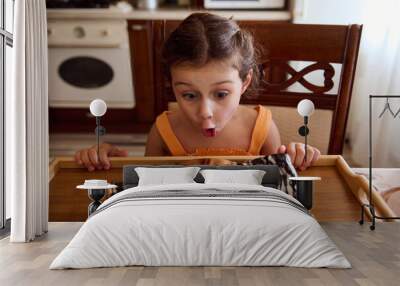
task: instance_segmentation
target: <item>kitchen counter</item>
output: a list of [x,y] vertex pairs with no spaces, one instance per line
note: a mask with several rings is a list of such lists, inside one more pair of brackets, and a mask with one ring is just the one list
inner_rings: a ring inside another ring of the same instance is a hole
[[110,19],[122,19],[145,20],[182,20],[192,13],[197,12],[204,12],[209,11],[212,13],[227,17],[233,16],[233,20],[276,21],[286,21],[291,19],[291,13],[288,11],[266,11],[258,10],[260,11],[218,10],[201,10],[179,9],[168,9],[146,10],[133,10],[129,12],[122,12],[121,10],[113,8],[107,9],[47,9],[47,15],[48,19],[78,19],[76,18],[95,19],[101,18]]
[[[62,133],[54,134],[55,133],[49,135],[49,149],[50,157],[65,156],[74,156],[77,150],[88,148],[96,144],[96,138],[94,133]],[[144,156],[147,138],[147,134],[116,134],[111,133],[101,136],[101,142],[106,142],[128,151],[128,156]]]

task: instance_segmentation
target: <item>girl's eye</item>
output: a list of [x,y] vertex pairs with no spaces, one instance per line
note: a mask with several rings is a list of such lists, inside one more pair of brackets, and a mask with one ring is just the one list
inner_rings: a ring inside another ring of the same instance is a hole
[[183,96],[182,97],[185,99],[190,100],[194,100],[197,96],[196,94],[192,93],[185,93],[181,95]]
[[227,97],[229,93],[225,91],[220,91],[215,94],[215,95],[218,99],[222,99],[226,97],[226,95]]

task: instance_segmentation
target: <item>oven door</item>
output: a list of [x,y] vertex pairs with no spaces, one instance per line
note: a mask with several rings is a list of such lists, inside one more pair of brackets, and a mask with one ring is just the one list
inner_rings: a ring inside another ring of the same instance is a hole
[[109,108],[133,108],[135,104],[133,87],[129,48],[125,47],[99,48],[100,47],[82,48],[71,47],[69,48],[53,47],[49,49],[49,105],[52,107],[82,107],[87,108],[92,100],[98,98],[103,99],[107,104]]

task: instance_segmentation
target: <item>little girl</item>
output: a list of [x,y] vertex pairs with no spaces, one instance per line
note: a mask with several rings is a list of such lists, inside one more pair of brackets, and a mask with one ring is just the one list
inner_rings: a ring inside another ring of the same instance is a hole
[[[279,132],[268,109],[261,106],[252,108],[239,105],[240,98],[248,89],[256,86],[259,77],[252,37],[248,32],[241,30],[234,21],[208,13],[194,13],[185,19],[166,41],[162,53],[164,73],[170,81],[179,107],[176,111],[166,111],[158,116],[148,136],[145,156],[228,155],[268,155],[274,153],[288,153],[295,167],[303,170],[317,160],[320,154],[318,149],[308,145],[306,162],[303,143],[291,143],[286,146],[281,145]],[[126,151],[105,143],[100,146],[99,157],[95,146],[77,152],[75,156],[77,164],[83,164],[91,171],[95,169],[110,168],[109,156],[128,156]]]

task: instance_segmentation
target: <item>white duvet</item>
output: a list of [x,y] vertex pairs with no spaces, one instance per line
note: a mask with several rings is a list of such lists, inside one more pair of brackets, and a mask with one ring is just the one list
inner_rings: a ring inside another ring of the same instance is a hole
[[[327,235],[315,219],[294,205],[299,203],[293,198],[278,190],[261,186],[232,184],[200,184],[194,183],[157,186],[144,186],[132,188],[119,193],[110,198],[101,205],[96,213],[87,220],[72,240],[50,265],[50,269],[106,267],[136,265],[155,266],[246,266],[281,266],[351,268],[350,264]],[[263,191],[273,199],[228,196],[224,197],[199,197],[183,196],[152,198],[143,198],[128,200],[121,199],[143,192],[176,190],[206,193],[210,189],[221,191]]]

